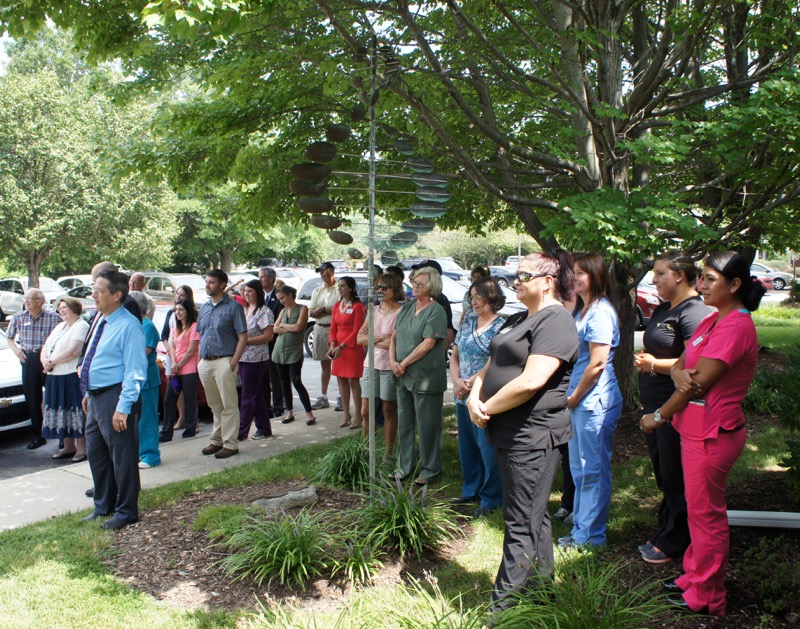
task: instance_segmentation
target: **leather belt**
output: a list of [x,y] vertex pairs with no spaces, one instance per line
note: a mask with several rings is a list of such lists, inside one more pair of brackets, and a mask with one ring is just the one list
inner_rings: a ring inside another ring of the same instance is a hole
[[231,357],[231,355],[227,355],[229,356],[208,356],[203,358],[203,360],[207,360],[212,361]]
[[329,323],[327,324],[319,323],[314,324],[317,325],[321,327],[329,327],[332,325]]
[[26,353],[40,353],[41,351],[41,347],[39,348],[32,349],[28,349],[22,350]]
[[87,393],[90,397],[95,397],[103,393],[113,389],[116,387],[121,385],[123,383],[117,383],[110,385],[106,386],[88,390]]

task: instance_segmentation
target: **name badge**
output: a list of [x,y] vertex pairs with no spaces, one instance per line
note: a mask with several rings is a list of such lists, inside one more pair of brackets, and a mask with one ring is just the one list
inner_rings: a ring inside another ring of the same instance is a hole
[[695,347],[699,345],[704,339],[704,337],[702,336],[700,336],[692,342],[693,347]]
[[351,314],[353,313],[353,309],[352,308],[348,308],[345,312],[345,314]]
[[30,326],[32,325],[32,322],[28,321],[23,324],[23,327]]

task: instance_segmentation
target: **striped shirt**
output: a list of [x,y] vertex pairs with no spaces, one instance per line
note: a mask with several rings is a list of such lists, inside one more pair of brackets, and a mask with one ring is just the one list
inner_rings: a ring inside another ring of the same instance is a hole
[[63,321],[55,312],[43,309],[37,317],[33,317],[29,311],[24,310],[13,315],[7,330],[7,337],[15,339],[22,350],[27,352],[40,350],[55,327]]

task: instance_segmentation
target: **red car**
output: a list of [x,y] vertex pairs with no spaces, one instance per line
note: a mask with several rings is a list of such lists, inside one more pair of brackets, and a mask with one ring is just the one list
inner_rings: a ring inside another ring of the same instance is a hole
[[636,306],[639,329],[643,329],[647,325],[655,310],[663,301],[659,296],[655,288],[652,284],[646,284],[644,279],[637,287],[636,292]]

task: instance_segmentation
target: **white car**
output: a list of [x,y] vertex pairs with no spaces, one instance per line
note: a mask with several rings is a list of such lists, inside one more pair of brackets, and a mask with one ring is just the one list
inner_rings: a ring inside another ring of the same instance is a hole
[[91,285],[93,282],[91,275],[74,275],[70,276],[64,276],[60,277],[55,281],[66,290],[69,290],[76,287]]
[[29,426],[31,421],[27,413],[27,406],[22,386],[22,368],[18,358],[12,352],[7,343],[5,331],[0,330],[0,432]]
[[791,284],[793,278],[790,273],[776,271],[762,264],[755,262],[751,264],[751,274],[759,276],[766,276],[773,280],[774,288],[777,290],[782,290]]
[[96,309],[96,302],[92,296],[93,288],[91,282],[86,285],[77,286],[69,290],[65,294],[54,299],[50,302],[50,308],[55,311],[57,302],[64,296],[69,296],[78,300],[81,304],[83,309],[82,314],[83,317],[91,316]]
[[[308,279],[319,276],[313,269],[301,267],[272,267],[276,273],[276,279],[282,280],[285,284],[293,287],[299,291],[304,282]],[[260,268],[247,269],[245,272],[257,277],[259,272]]]
[[522,256],[508,256],[505,262],[505,268],[516,271]]
[[[23,310],[24,306],[24,295],[30,285],[27,277],[13,277],[0,279],[0,306],[7,317]],[[50,304],[52,300],[62,295],[67,291],[51,278],[45,277],[39,277],[39,289],[45,294],[45,305]]]

